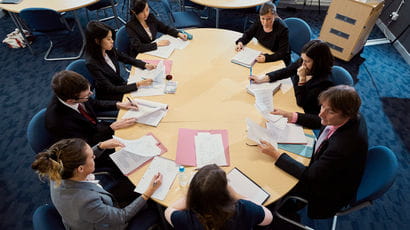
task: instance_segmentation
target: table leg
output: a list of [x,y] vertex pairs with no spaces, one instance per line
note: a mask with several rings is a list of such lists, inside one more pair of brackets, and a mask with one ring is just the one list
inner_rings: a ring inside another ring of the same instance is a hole
[[84,31],[82,26],[78,15],[77,10],[75,10],[73,11],[74,17],[75,19],[81,35],[82,39],[82,45],[79,55],[74,59],[81,57],[84,51],[86,43],[86,39]]
[[115,6],[114,0],[111,0],[111,4],[113,12],[115,18],[115,22],[118,30],[120,27],[118,23],[118,21],[122,22],[125,26],[126,22],[123,20],[121,20],[123,19],[119,17]]
[[26,37],[23,31],[22,21],[21,23],[20,19],[15,13],[8,11],[8,12],[14,23],[17,27],[22,35],[22,36],[24,40],[24,41],[29,48],[30,52],[34,55],[34,51],[33,51],[31,46],[30,46],[29,42]]
[[219,28],[219,12],[220,14],[219,10],[220,12],[219,8],[215,8],[216,12],[216,28]]

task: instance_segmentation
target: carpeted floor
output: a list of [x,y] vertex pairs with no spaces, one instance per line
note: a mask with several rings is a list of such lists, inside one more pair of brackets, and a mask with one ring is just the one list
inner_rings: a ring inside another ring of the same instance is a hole
[[[1,113],[0,126],[2,133],[0,140],[0,196],[3,200],[0,206],[0,229],[32,229],[31,216],[37,206],[50,202],[48,185],[40,182],[37,177],[30,168],[34,155],[28,145],[25,134],[28,122],[34,114],[47,105],[52,93],[49,86],[52,75],[56,72],[62,70],[68,65],[70,61],[47,62],[42,59],[48,45],[47,39],[38,37],[32,45],[37,55],[31,55],[27,49],[10,49],[4,45],[0,45],[0,109]],[[410,91],[410,68],[390,44],[375,46],[364,48],[362,55],[349,63],[335,62],[345,67],[355,76],[355,86],[362,98],[363,104],[361,111],[368,123],[369,145],[386,145],[396,153],[400,163],[399,176],[391,189],[371,206],[339,219],[338,229],[355,230],[370,230],[387,229],[394,230],[407,229],[410,218],[410,195],[409,149],[408,132],[401,132],[409,129],[410,118],[408,120]],[[307,10],[291,10],[279,9],[278,11],[282,18],[291,17],[299,17],[305,19],[311,26],[316,38],[319,33],[325,14]],[[221,12],[221,28],[243,31],[243,17],[233,16],[228,12]],[[2,39],[15,28],[9,16],[0,19],[0,35]],[[310,221],[314,229],[329,229],[329,221]],[[162,7],[158,0],[153,0],[149,3],[160,14],[160,18],[164,18]],[[214,10],[210,10],[209,19],[204,21],[205,26],[211,27],[215,26]],[[66,37],[67,42],[77,46],[81,41],[76,38]],[[87,21],[83,8],[79,12],[83,26]],[[374,38],[381,37],[379,29],[374,29],[370,37]],[[122,0],[119,7],[121,16],[125,18],[126,11],[122,11]],[[173,9],[177,9],[177,5],[173,4]],[[55,53],[60,54],[60,49]],[[95,18],[94,14],[90,15]]]

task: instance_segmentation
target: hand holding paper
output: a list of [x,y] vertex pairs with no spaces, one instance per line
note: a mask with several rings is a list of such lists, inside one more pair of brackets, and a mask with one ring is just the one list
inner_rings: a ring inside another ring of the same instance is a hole
[[279,151],[272,145],[269,142],[262,140],[261,139],[259,147],[262,153],[263,153],[272,157],[276,161],[280,156],[281,155]]

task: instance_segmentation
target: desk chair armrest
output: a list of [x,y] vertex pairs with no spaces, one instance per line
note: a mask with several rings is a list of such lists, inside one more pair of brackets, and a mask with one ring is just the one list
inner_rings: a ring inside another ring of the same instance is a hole
[[359,204],[357,204],[353,206],[348,206],[347,208],[340,211],[336,213],[336,216],[342,216],[363,208],[368,206],[372,205],[372,201],[366,201],[364,202],[363,202]]
[[279,209],[289,200],[292,199],[300,201],[307,204],[308,202],[308,201],[300,197],[294,196],[288,196],[284,198],[284,199],[280,204],[276,211],[275,210],[275,215],[279,218],[285,221],[303,229],[309,230],[313,230],[313,229],[307,226],[297,222],[291,219],[286,217],[279,213]]

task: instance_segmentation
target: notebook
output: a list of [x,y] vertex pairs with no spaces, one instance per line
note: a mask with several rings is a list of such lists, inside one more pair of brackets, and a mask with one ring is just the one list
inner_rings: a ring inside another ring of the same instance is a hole
[[246,47],[244,47],[241,51],[237,52],[237,53],[231,60],[231,62],[237,64],[250,68],[255,63],[256,59],[261,53],[261,51],[256,50]]

